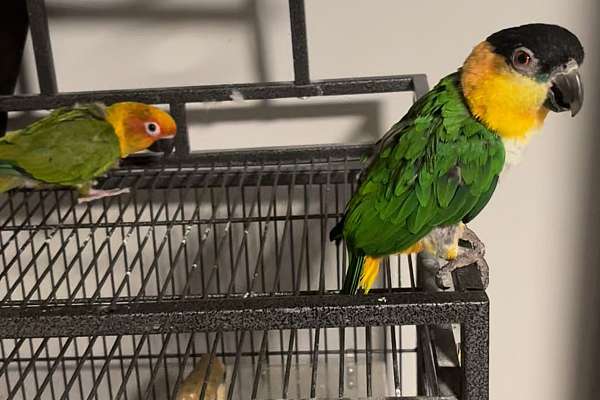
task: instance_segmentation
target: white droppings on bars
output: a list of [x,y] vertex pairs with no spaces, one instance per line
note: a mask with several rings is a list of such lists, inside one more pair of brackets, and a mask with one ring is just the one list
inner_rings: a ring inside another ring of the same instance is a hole
[[197,269],[198,268],[198,264],[197,263],[193,263],[192,265],[192,269]]
[[243,235],[248,235],[249,232],[246,228],[243,233],[245,234]]
[[235,89],[233,89],[230,96],[231,100],[235,103],[240,103],[244,101],[245,100],[243,95],[239,90]]
[[228,221],[224,229],[225,232],[228,232],[230,228],[231,224],[231,221]]
[[323,93],[323,89],[319,86],[317,86],[315,87],[316,91],[316,95],[318,96],[322,96],[324,92]]
[[396,397],[398,397],[402,396],[402,392],[400,388],[396,388],[395,391]]
[[386,303],[387,302],[387,298],[385,297],[382,297],[378,298],[378,301],[382,303]]

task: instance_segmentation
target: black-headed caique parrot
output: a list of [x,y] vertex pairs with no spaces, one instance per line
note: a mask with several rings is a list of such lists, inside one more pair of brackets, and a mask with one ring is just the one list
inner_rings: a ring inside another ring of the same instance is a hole
[[153,106],[134,102],[120,102],[107,107],[101,104],[88,104],[62,108],[55,110],[45,117],[22,129],[6,133],[0,140],[0,193],[14,188],[29,187],[33,188],[57,186],[70,187],[79,190],[80,202],[123,193],[128,189],[102,191],[93,188],[94,179],[102,175],[118,164],[119,159],[147,148],[159,139],[172,138],[176,132],[176,123],[169,114]]
[[[347,205],[344,217],[332,231],[331,240],[345,240],[349,254],[349,266],[342,290],[343,294],[354,294],[361,290],[368,292],[377,276],[380,258],[389,255],[424,251],[449,261],[438,273],[438,277],[457,268],[479,261],[483,280],[487,286],[487,266],[483,260],[483,245],[465,225],[480,213],[492,196],[505,163],[513,152],[526,144],[531,134],[540,128],[549,110],[559,112],[569,110],[574,117],[583,105],[583,88],[579,70],[584,58],[583,46],[575,35],[563,27],[545,24],[530,24],[501,30],[476,46],[458,71],[442,79],[434,88],[415,103],[402,120],[395,124],[379,142],[367,168],[362,174],[357,190]],[[458,239],[465,239],[473,244],[471,249],[459,248]]]

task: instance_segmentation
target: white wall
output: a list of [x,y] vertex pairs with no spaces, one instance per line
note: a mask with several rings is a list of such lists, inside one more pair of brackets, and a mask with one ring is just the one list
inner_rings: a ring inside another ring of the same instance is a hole
[[[520,165],[512,168],[503,177],[493,200],[472,226],[487,244],[488,261],[491,267],[491,282],[488,292],[491,299],[491,399],[538,399],[561,400],[571,398],[582,382],[580,373],[583,333],[579,322],[587,323],[580,301],[590,299],[579,290],[592,287],[586,277],[594,266],[593,233],[588,226],[590,191],[595,155],[593,145],[597,144],[591,122],[598,105],[598,70],[596,16],[597,3],[591,0],[475,1],[307,1],[309,46],[312,77],[321,78],[412,73],[426,73],[432,83],[457,68],[475,44],[500,28],[536,21],[562,24],[578,34],[589,54],[583,70],[587,101],[576,120],[565,114],[549,116],[543,133],[533,140]],[[131,18],[88,18],[77,23],[64,16],[50,21],[60,90],[78,90],[256,81],[259,77],[253,64],[254,42],[248,39],[249,29],[242,23],[221,20],[197,22],[192,12],[187,19],[135,19],[136,9],[130,10]],[[240,122],[221,125],[201,123],[211,112],[205,105],[199,115],[200,124],[194,128],[192,142],[195,148],[227,148],[253,145],[319,143],[338,141],[373,141],[372,132],[362,135],[360,120],[349,118],[306,119],[291,123],[283,121]],[[290,80],[292,75],[287,3],[282,1],[266,0],[258,3],[266,46],[268,80]],[[401,117],[410,103],[409,95],[381,95],[383,129]],[[282,104],[317,104],[332,100],[288,100]],[[173,7],[164,3],[138,2],[139,7]],[[209,2],[216,8],[225,3],[232,8],[243,1]],[[67,6],[81,2],[62,0],[48,3]],[[119,1],[98,1],[86,4],[115,5]],[[196,2],[176,1],[176,5]]]

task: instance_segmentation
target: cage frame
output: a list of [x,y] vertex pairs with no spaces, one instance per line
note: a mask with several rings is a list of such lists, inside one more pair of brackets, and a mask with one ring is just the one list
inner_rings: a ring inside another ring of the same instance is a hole
[[[462,400],[488,399],[489,325],[489,299],[481,287],[460,272],[455,275],[458,290],[454,292],[432,292],[374,291],[369,295],[351,298],[334,294],[305,293],[292,297],[262,296],[247,298],[230,298],[190,299],[182,302],[175,299],[162,299],[160,303],[77,304],[36,306],[20,309],[0,306],[0,339],[63,336],[109,335],[243,330],[252,329],[281,329],[374,326],[412,324],[433,325],[461,323]],[[105,181],[105,187],[115,186],[126,175],[139,168],[184,168],[188,166],[243,166],[289,161],[326,162],[333,157],[357,158],[374,150],[372,145],[329,145],[201,152],[190,152],[185,105],[189,103],[231,101],[235,90],[248,100],[255,100],[411,91],[419,98],[429,90],[426,75],[420,74],[316,80],[310,78],[304,0],[289,0],[294,74],[294,81],[75,92],[60,92],[55,74],[47,16],[44,0],[27,0],[26,4],[41,94],[15,95],[7,93],[0,95],[0,112],[48,109],[77,103],[101,101],[108,104],[125,100],[168,105],[179,127],[174,144],[161,147],[163,153],[131,157]]]

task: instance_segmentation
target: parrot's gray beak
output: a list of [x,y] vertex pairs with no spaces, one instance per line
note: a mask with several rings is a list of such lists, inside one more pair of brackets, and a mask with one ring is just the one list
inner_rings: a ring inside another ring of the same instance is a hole
[[550,78],[551,84],[545,104],[547,108],[555,112],[561,112],[570,110],[573,117],[579,112],[582,107],[584,97],[583,86],[579,69],[579,66],[576,61],[570,60],[569,62],[553,71]]

